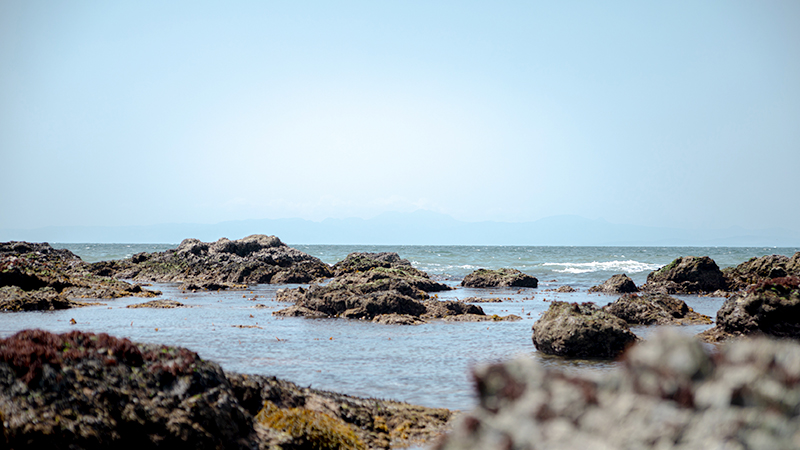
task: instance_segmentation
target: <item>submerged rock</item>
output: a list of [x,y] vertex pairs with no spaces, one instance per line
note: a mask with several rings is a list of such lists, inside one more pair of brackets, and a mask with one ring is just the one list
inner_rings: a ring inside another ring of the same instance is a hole
[[766,280],[791,276],[800,276],[800,252],[796,252],[791,258],[783,255],[770,255],[751,259],[734,267],[729,267],[722,270],[730,291],[737,291],[742,290],[753,284]]
[[88,265],[70,251],[54,249],[47,243],[8,242],[0,244],[0,311],[23,311],[64,309],[91,304],[76,299],[109,299],[132,296],[143,297],[155,297],[161,293],[144,289],[139,285],[132,285],[126,282],[96,275],[87,270]]
[[794,342],[757,339],[732,342],[712,357],[697,339],[663,329],[650,339],[632,347],[624,356],[620,370],[590,378],[547,368],[526,357],[477,369],[474,374],[480,406],[458,418],[453,430],[435,448],[439,450],[459,450],[497,448],[530,449],[671,449],[675,450],[745,448],[782,449],[798,448],[800,436],[800,345]]
[[0,416],[2,420],[0,447],[9,449],[40,448],[96,449],[100,448],[253,449],[284,448],[384,448],[396,445],[428,441],[441,433],[452,416],[450,410],[429,408],[388,400],[366,399],[302,387],[271,377],[226,373],[215,363],[203,360],[194,352],[181,348],[136,343],[104,334],[73,332],[59,335],[40,330],[26,330],[0,341]]
[[714,261],[706,256],[700,257],[688,256],[677,258],[669,264],[649,274],[646,283],[641,286],[641,291],[654,293],[675,294],[686,294],[709,293],[719,290],[727,290],[727,284],[722,272]]
[[702,324],[712,324],[712,318],[695,312],[682,300],[663,294],[632,294],[624,295],[612,303],[601,308],[609,313],[622,319],[631,325],[679,325]]
[[194,285],[199,287],[238,288],[248,284],[269,283],[307,283],[316,279],[330,277],[332,273],[329,266],[318,259],[286,245],[274,236],[252,235],[239,240],[230,240],[223,238],[213,243],[207,243],[194,239],[184,239],[177,249],[154,253],[140,253],[123,260],[98,262],[88,266],[94,273],[121,278],[154,282],[175,282],[186,283],[185,287],[190,288]]
[[527,287],[536,288],[538,285],[538,279],[513,268],[502,268],[497,270],[479,269],[467,275],[461,283],[462,286],[476,288],[499,287]]
[[615,358],[638,339],[631,331],[625,321],[598,308],[592,303],[579,304],[555,301],[550,304],[549,308],[533,326],[533,345],[540,351],[546,354],[573,357],[596,358]]
[[701,338],[713,342],[724,340],[732,337],[761,334],[784,338],[800,339],[800,277],[785,277],[764,280],[750,287],[747,291],[736,294],[728,298],[717,313],[716,327],[701,333]]
[[634,282],[625,274],[616,274],[611,277],[599,285],[591,287],[589,290],[590,294],[596,292],[608,294],[619,294],[634,293],[639,291]]

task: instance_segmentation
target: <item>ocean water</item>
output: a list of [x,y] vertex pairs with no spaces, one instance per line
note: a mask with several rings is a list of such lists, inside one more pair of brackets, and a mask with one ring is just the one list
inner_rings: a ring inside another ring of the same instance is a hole
[[[358,320],[285,318],[273,317],[272,312],[289,305],[275,301],[275,291],[288,285],[256,285],[245,291],[182,293],[175,284],[157,284],[151,287],[163,291],[162,297],[180,301],[190,307],[167,310],[127,309],[128,305],[145,301],[136,297],[102,301],[103,305],[61,311],[0,314],[0,336],[6,337],[22,329],[37,328],[63,333],[74,329],[107,333],[137,341],[183,346],[198,352],[201,357],[220,363],[224,369],[244,373],[273,375],[307,386],[367,397],[390,398],[430,406],[467,410],[475,405],[470,371],[474,366],[519,357],[535,358],[543,364],[592,376],[617,369],[614,361],[570,360],[540,355],[531,344],[531,326],[552,300],[591,301],[603,306],[617,297],[585,292],[616,273],[627,273],[638,285],[644,282],[648,273],[683,255],[710,256],[722,267],[736,265],[752,257],[773,254],[791,255],[800,248],[554,247],[414,246],[356,246],[294,245],[301,250],[332,264],[354,251],[396,251],[413,265],[457,289],[437,294],[441,300],[476,296],[503,298],[504,302],[480,304],[487,314],[515,314],[524,318],[518,322],[466,323],[435,322],[416,326],[380,325]],[[476,268],[515,267],[540,279],[537,289],[469,289],[457,287],[461,279]],[[142,251],[163,251],[176,245],[150,244],[57,244],[53,246],[70,250],[89,262],[127,257]],[[697,311],[714,317],[724,298],[679,296]],[[579,290],[574,293],[556,293],[551,290],[566,284]],[[634,332],[646,338],[654,327],[634,327]],[[696,334],[707,326],[680,327],[681,332]]]

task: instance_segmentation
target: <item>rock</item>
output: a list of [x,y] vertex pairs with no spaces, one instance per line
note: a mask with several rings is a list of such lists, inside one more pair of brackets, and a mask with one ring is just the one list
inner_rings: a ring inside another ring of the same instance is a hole
[[127,308],[148,308],[165,309],[169,309],[181,307],[186,307],[186,305],[174,300],[160,299],[138,304],[128,305]]
[[562,293],[571,293],[578,292],[578,291],[570,286],[566,285],[562,286],[561,286],[553,291],[553,292]]
[[527,357],[479,368],[473,372],[480,405],[459,417],[450,433],[434,447],[438,450],[459,450],[497,448],[530,449],[661,449],[665,450],[771,448],[780,449],[797,448],[800,441],[800,347],[796,342],[757,339],[736,341],[724,346],[713,358],[696,339],[666,329],[659,331],[650,339],[632,347],[624,356],[620,370],[606,372],[601,376],[584,376],[544,367]]
[[589,289],[590,294],[596,292],[608,294],[617,294],[634,293],[639,291],[634,282],[625,274],[616,274],[611,277],[600,285],[594,286]]
[[497,270],[479,269],[467,275],[461,283],[461,286],[476,288],[499,287],[529,287],[536,288],[538,285],[538,279],[513,268],[502,268]]
[[367,252],[355,252],[350,254],[343,260],[334,264],[333,268],[334,276],[340,276],[347,273],[364,272],[376,268],[391,268],[412,269],[411,263],[406,259],[400,258],[398,254],[394,252],[368,253]]
[[675,294],[686,294],[709,293],[720,289],[725,290],[727,285],[722,272],[713,260],[707,256],[699,257],[689,256],[678,258],[662,268],[648,274],[647,282],[640,287],[642,291],[654,293]]
[[712,324],[712,318],[695,312],[682,300],[663,294],[646,294],[632,294],[624,295],[612,303],[603,307],[605,311],[624,320],[630,325],[681,325]]
[[737,291],[742,290],[753,284],[766,280],[776,278],[780,278],[788,276],[800,276],[800,252],[796,252],[792,258],[782,255],[770,255],[757,258],[755,257],[735,267],[729,267],[722,270],[730,291]]
[[376,323],[394,325],[416,325],[426,323],[426,321],[419,317],[406,314],[382,314],[374,317],[372,321]]
[[598,308],[592,303],[579,304],[555,301],[550,304],[549,308],[533,326],[533,343],[538,350],[546,354],[562,356],[592,358],[615,358],[638,339],[630,330],[625,321]]
[[221,239],[213,243],[205,243],[195,239],[185,239],[176,249],[151,254],[141,253],[125,260],[99,262],[87,266],[94,273],[122,278],[154,282],[179,282],[188,287],[195,285],[200,287],[235,288],[243,285],[263,283],[306,283],[333,275],[330,267],[317,258],[285,245],[276,236],[252,235],[239,240]]
[[726,299],[718,313],[715,327],[702,333],[700,338],[712,342],[717,342],[733,337],[757,334],[764,334],[784,338],[800,339],[800,277],[783,277],[785,278],[766,279],[752,286],[746,291],[738,293]]
[[495,297],[490,298],[478,297],[469,297],[459,300],[460,301],[466,303],[499,303],[504,301],[501,298]]
[[[0,341],[0,429],[0,447],[5,448],[166,448],[189,449],[356,448],[378,448],[423,443],[442,433],[452,416],[450,410],[429,408],[388,400],[366,399],[302,387],[273,377],[224,373],[216,363],[203,360],[194,352],[181,348],[136,343],[104,334],[73,332],[59,335],[40,330],[26,330]],[[351,447],[341,447],[342,442],[351,443]]]
[[23,311],[65,309],[90,304],[75,299],[109,299],[132,296],[145,297],[155,297],[161,293],[144,289],[139,285],[134,285],[118,280],[96,275],[87,271],[88,265],[70,251],[53,249],[48,243],[7,242],[0,244],[0,310],[9,311]]

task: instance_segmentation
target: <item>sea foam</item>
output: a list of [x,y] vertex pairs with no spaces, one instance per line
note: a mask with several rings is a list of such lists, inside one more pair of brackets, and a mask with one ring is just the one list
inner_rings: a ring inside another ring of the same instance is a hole
[[543,266],[563,267],[563,269],[553,269],[554,272],[565,273],[572,273],[577,274],[603,271],[629,273],[636,273],[655,270],[661,267],[660,265],[641,262],[633,260],[622,261],[614,260],[616,261],[599,262],[595,261],[586,263],[544,263]]

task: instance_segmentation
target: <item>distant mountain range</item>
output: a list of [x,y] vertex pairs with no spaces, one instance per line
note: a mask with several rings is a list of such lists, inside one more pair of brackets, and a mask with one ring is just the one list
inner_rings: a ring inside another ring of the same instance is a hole
[[205,241],[213,241],[223,237],[234,239],[253,234],[275,235],[288,244],[377,244],[400,245],[530,245],[553,246],[737,246],[800,247],[800,231],[778,228],[751,230],[735,227],[720,229],[685,229],[616,224],[600,219],[592,220],[577,216],[554,216],[531,222],[514,223],[486,221],[482,222],[463,222],[446,215],[426,211],[419,211],[412,213],[385,213],[371,219],[326,219],[320,222],[301,219],[268,219],[220,222],[216,224],[164,224],[144,226],[85,227],[69,226],[57,226],[34,229],[0,229],[0,241],[16,240],[69,243],[85,242],[100,243],[178,243],[189,236]]

